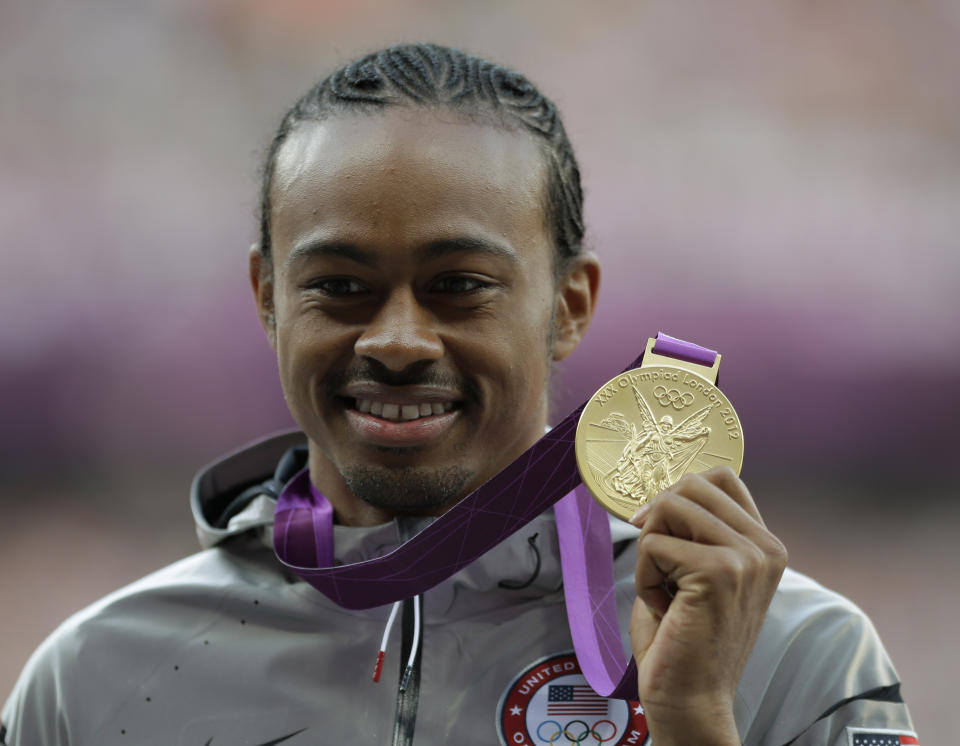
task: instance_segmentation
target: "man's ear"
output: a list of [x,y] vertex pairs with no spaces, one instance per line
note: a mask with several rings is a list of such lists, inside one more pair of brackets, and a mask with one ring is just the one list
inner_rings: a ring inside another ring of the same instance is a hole
[[271,345],[275,351],[277,346],[274,304],[273,270],[271,261],[263,254],[258,243],[254,243],[251,247],[249,253],[249,272],[251,285],[254,293],[259,318]]
[[556,307],[554,321],[552,353],[554,362],[562,360],[572,353],[580,343],[592,319],[595,310],[600,278],[600,269],[598,260],[592,252],[585,252],[571,259],[558,281]]

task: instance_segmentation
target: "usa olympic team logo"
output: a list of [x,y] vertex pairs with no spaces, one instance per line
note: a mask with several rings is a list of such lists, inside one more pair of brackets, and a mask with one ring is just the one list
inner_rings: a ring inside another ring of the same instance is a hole
[[516,677],[501,696],[497,711],[497,730],[502,746],[616,746],[649,744],[646,722],[639,702],[602,698],[587,684],[574,653],[568,652],[547,657],[532,664]]

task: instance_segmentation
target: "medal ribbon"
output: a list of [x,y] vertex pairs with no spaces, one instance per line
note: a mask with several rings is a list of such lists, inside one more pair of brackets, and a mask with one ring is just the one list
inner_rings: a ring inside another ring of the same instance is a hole
[[[331,504],[310,482],[308,468],[294,476],[279,495],[275,511],[274,542],[277,557],[289,569],[340,606],[351,609],[373,608],[421,594],[459,571],[555,504],[566,603],[571,633],[580,666],[589,684],[601,696],[622,699],[637,699],[636,663],[623,652],[615,601],[610,529],[607,514],[592,498],[582,483],[575,457],[575,434],[583,403],[500,473],[469,494],[417,535],[383,557],[334,567],[333,546],[333,512]],[[708,366],[715,360],[716,352],[658,333],[653,352]],[[642,356],[626,369],[639,367]]]

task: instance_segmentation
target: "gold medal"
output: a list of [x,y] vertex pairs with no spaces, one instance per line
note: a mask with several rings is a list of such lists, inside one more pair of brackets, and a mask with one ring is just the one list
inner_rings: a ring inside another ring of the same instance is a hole
[[743,434],[739,419],[731,403],[715,385],[720,358],[718,353],[712,367],[653,353],[655,341],[652,337],[648,342],[641,366],[615,377],[602,386],[585,406],[579,419],[575,441],[575,452],[580,475],[593,496],[608,512],[627,521],[640,506],[690,472],[700,472],[719,465],[728,465],[739,475],[743,457]]

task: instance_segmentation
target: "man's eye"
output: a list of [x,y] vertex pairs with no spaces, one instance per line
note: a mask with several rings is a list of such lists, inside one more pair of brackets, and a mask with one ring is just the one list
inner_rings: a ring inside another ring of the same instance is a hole
[[433,291],[444,293],[461,294],[474,292],[490,286],[490,283],[484,281],[478,278],[470,276],[454,275],[439,278],[433,285]]
[[359,281],[349,278],[342,278],[339,277],[319,279],[311,282],[307,285],[307,289],[312,290],[316,290],[330,296],[346,296],[358,294],[364,292],[366,288]]

